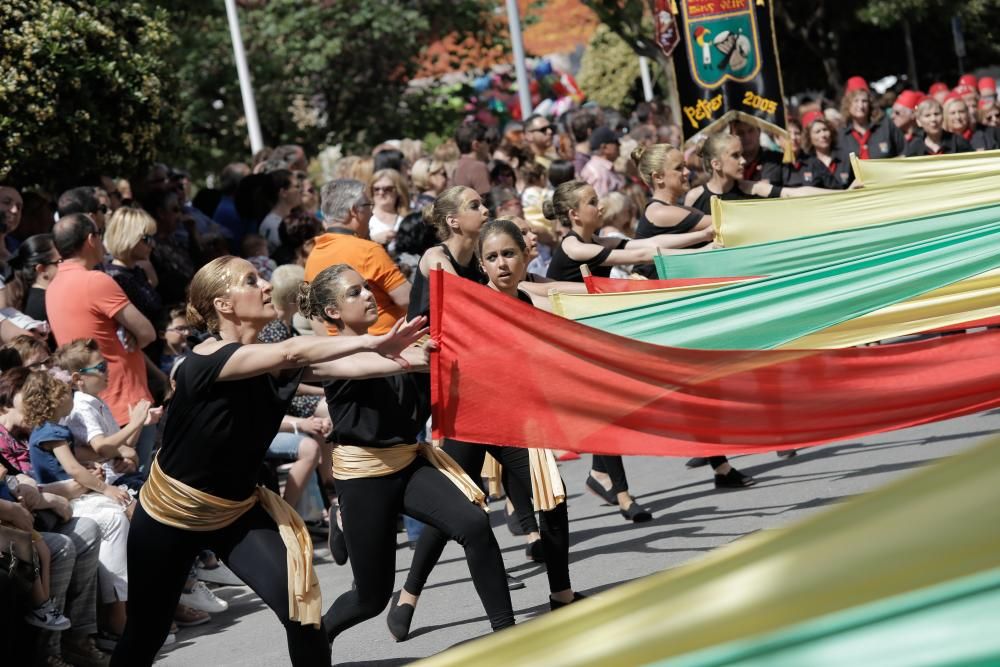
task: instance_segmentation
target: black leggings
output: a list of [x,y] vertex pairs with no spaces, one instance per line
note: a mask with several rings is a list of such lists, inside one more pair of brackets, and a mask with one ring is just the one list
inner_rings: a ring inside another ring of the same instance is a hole
[[628,484],[622,458],[621,456],[599,455],[594,454],[592,458],[592,470],[596,472],[608,474],[612,485],[610,491],[615,494],[628,491]]
[[401,512],[426,524],[423,535],[432,530],[451,537],[464,547],[473,581],[494,630],[499,630],[515,623],[501,552],[489,524],[488,515],[465,497],[457,487],[422,457],[418,457],[411,465],[399,472],[387,476],[336,480],[344,532],[356,588],[341,595],[324,615],[324,626],[331,641],[341,632],[380,613],[391,598],[395,576],[396,518]]
[[[475,480],[479,480],[486,453],[494,456],[503,466],[504,485],[515,508],[520,514],[523,509],[532,507],[529,456],[527,450],[522,448],[472,444],[446,439],[442,448]],[[569,537],[567,505],[564,501],[551,511],[541,512],[541,538],[545,554],[547,575],[551,592],[558,592],[571,588],[568,563]],[[428,577],[440,558],[448,537],[437,530],[428,528],[423,531],[416,545],[413,559],[404,590],[414,595],[420,595]]]
[[330,646],[321,628],[289,620],[286,550],[274,521],[258,504],[227,527],[211,532],[189,531],[168,526],[151,518],[139,503],[132,519],[127,548],[129,587],[126,627],[112,657],[111,665],[115,667],[150,666],[169,631],[181,592],[194,558],[202,549],[210,548],[274,611],[286,630],[290,658],[293,665],[330,667]]

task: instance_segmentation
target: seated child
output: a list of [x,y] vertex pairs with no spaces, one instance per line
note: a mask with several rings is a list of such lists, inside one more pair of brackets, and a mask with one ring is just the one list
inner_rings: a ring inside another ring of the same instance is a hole
[[[130,514],[134,507],[134,499],[125,486],[116,486],[105,481],[100,465],[86,466],[75,456],[73,435],[68,428],[57,423],[71,414],[73,407],[73,395],[71,387],[44,371],[32,371],[24,383],[22,398],[25,425],[34,429],[29,440],[29,449],[34,479],[43,485],[73,479],[83,494],[70,499],[74,517],[88,517],[97,522],[102,537],[98,555],[98,586],[105,616],[105,628],[111,635],[120,635],[124,628],[128,585],[126,553]],[[97,364],[92,368],[82,368],[78,374],[104,374],[107,368]],[[80,448],[81,455],[86,456],[88,448]]]
[[112,416],[110,408],[98,395],[107,387],[107,365],[94,339],[78,339],[57,349],[52,358],[53,365],[70,374],[69,383],[74,390],[72,411],[63,423],[70,431],[78,447],[82,450],[89,447],[86,457],[103,462],[104,480],[107,484],[128,487],[134,494],[145,479],[138,471],[138,456],[135,446],[144,425],[155,422],[158,413],[152,411],[149,401],[141,400],[130,409],[130,421],[121,429]]

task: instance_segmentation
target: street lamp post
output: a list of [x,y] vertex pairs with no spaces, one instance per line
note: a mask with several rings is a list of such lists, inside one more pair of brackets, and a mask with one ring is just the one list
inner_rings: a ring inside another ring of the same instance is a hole
[[521,31],[519,12],[516,0],[506,0],[506,5],[511,41],[514,54],[514,59],[518,90],[518,93],[522,119],[526,119],[532,113],[531,96],[525,63],[525,56]]
[[225,0],[227,15],[240,87],[251,148],[251,152],[255,154],[264,147],[260,128],[250,74],[248,67],[237,13],[236,0]]

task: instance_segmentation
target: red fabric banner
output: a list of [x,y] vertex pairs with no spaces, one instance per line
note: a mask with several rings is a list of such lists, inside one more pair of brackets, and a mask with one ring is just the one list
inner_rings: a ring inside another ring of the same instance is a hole
[[432,395],[435,436],[489,444],[542,447],[611,454],[690,456],[774,451],[861,436],[969,414],[1000,406],[1000,363],[996,358],[1000,332],[990,331],[887,346],[811,351],[724,351],[679,349],[648,344],[608,334],[553,315],[447,272],[431,271],[431,331],[440,348],[432,360]]
[[755,279],[752,277],[729,277],[691,278],[652,280],[641,280],[606,278],[591,275],[583,277],[589,294],[601,293],[616,293],[642,291],[694,286]]

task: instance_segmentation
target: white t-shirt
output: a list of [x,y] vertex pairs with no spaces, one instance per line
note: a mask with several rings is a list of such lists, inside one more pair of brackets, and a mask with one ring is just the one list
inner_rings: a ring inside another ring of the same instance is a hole
[[[82,391],[75,391],[73,398],[73,409],[68,417],[64,420],[64,424],[70,431],[77,442],[89,445],[91,441],[97,437],[113,435],[121,430],[114,418],[108,405],[100,397],[89,395]],[[103,467],[107,484],[113,484],[121,475],[113,470],[110,462],[104,462]]]

